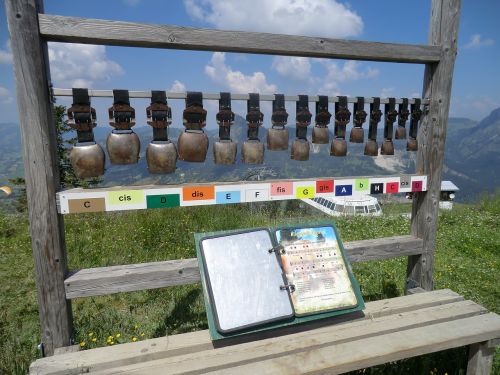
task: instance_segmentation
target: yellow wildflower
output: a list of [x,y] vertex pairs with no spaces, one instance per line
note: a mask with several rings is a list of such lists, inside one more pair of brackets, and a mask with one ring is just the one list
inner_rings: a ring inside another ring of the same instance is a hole
[[112,342],[111,340],[110,345],[114,345],[115,344],[113,340]]
[[140,327],[137,325],[138,324],[134,325],[134,329],[138,329]]
[[84,348],[83,347],[87,344],[84,342],[80,342],[80,347]]
[[92,342],[96,342],[97,339],[94,337],[91,339]]
[[119,333],[118,333],[114,336],[117,338],[118,338],[122,335]]
[[91,337],[95,334],[93,332],[89,332],[88,335],[90,337]]
[[140,335],[141,337],[145,337],[143,336],[146,334],[142,333]]
[[133,337],[132,340],[134,342],[138,341],[137,340],[137,337]]

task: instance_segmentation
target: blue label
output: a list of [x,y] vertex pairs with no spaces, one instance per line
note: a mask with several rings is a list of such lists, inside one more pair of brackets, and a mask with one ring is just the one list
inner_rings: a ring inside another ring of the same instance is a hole
[[224,191],[222,192],[216,192],[216,203],[219,204],[240,203],[241,201],[240,191]]
[[352,185],[336,185],[335,188],[335,195],[338,196],[351,196],[352,194]]

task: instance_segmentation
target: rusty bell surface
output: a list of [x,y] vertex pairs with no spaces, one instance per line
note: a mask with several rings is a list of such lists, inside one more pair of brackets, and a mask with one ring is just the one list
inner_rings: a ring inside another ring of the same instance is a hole
[[174,173],[176,168],[177,155],[177,151],[174,143],[169,140],[164,141],[152,141],[147,147],[146,152],[146,156],[148,167],[149,173],[155,174]]

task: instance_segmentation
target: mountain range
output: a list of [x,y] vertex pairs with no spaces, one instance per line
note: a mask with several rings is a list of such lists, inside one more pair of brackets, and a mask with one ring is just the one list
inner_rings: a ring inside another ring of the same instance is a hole
[[[228,181],[274,178],[310,178],[330,176],[355,176],[386,175],[415,172],[416,153],[406,152],[406,141],[395,141],[395,156],[368,157],[363,155],[364,145],[348,143],[348,156],[343,158],[329,156],[329,145],[311,144],[310,161],[296,161],[290,159],[290,149],[295,137],[295,128],[289,125],[289,151],[265,151],[265,164],[257,166],[251,166],[241,163],[240,147],[246,139],[247,126],[244,119],[237,115],[231,133],[233,141],[238,142],[238,155],[236,164],[229,166],[216,165],[213,161],[213,153],[212,146],[218,136],[218,129],[211,129],[206,131],[211,142],[205,163],[191,163],[178,161],[176,173],[164,175],[153,175],[148,173],[145,157],[145,150],[152,137],[152,129],[148,126],[138,126],[134,128],[141,141],[140,161],[137,165],[116,166],[106,163],[106,171],[100,186],[159,184],[169,184],[189,182]],[[449,118],[443,179],[452,180],[460,189],[456,200],[463,201],[472,201],[482,193],[494,191],[500,184],[500,149],[496,143],[500,138],[500,107],[480,122],[464,118]],[[13,123],[1,123],[0,128],[0,185],[8,184],[6,179],[23,175],[23,167],[21,155],[21,144],[19,127]],[[111,127],[99,125],[95,129],[95,137],[104,149],[107,135],[110,131]],[[182,130],[178,127],[171,127],[169,137],[175,141]],[[259,135],[262,142],[266,141],[266,129],[261,127]],[[380,128],[378,144],[382,141]]]

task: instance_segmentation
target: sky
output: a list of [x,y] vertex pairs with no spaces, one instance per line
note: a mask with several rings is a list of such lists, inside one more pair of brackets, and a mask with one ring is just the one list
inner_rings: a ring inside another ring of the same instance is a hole
[[[60,88],[83,87],[95,89],[110,89],[188,91],[248,93],[248,92],[321,95],[421,97],[424,65],[287,57],[231,53],[186,51],[49,43],[49,54],[53,86]],[[72,16],[196,27],[267,32],[398,43],[426,44],[429,26],[430,1],[407,1],[385,0],[381,2],[368,1],[312,0],[234,0],[230,2],[223,0],[110,0],[106,1],[88,0],[80,2],[59,0],[45,0],[45,13]],[[450,116],[480,120],[500,105],[500,27],[498,23],[500,0],[463,0],[451,103]],[[0,2],[0,122],[18,122],[13,73],[13,65],[5,14],[5,4]],[[98,111],[98,122],[105,123],[107,107],[111,106],[111,99],[93,99],[92,104]],[[132,105],[136,107],[138,124],[145,124],[144,108],[148,105],[147,100],[133,100]],[[183,102],[172,103],[175,124],[180,125]],[[213,101],[205,104],[210,116],[215,116],[217,103]],[[243,114],[244,102],[233,105],[235,112]],[[70,98],[58,98],[59,104],[70,105]],[[270,105],[264,104],[264,115],[268,114]],[[287,107],[291,115],[295,112],[290,102]]]

